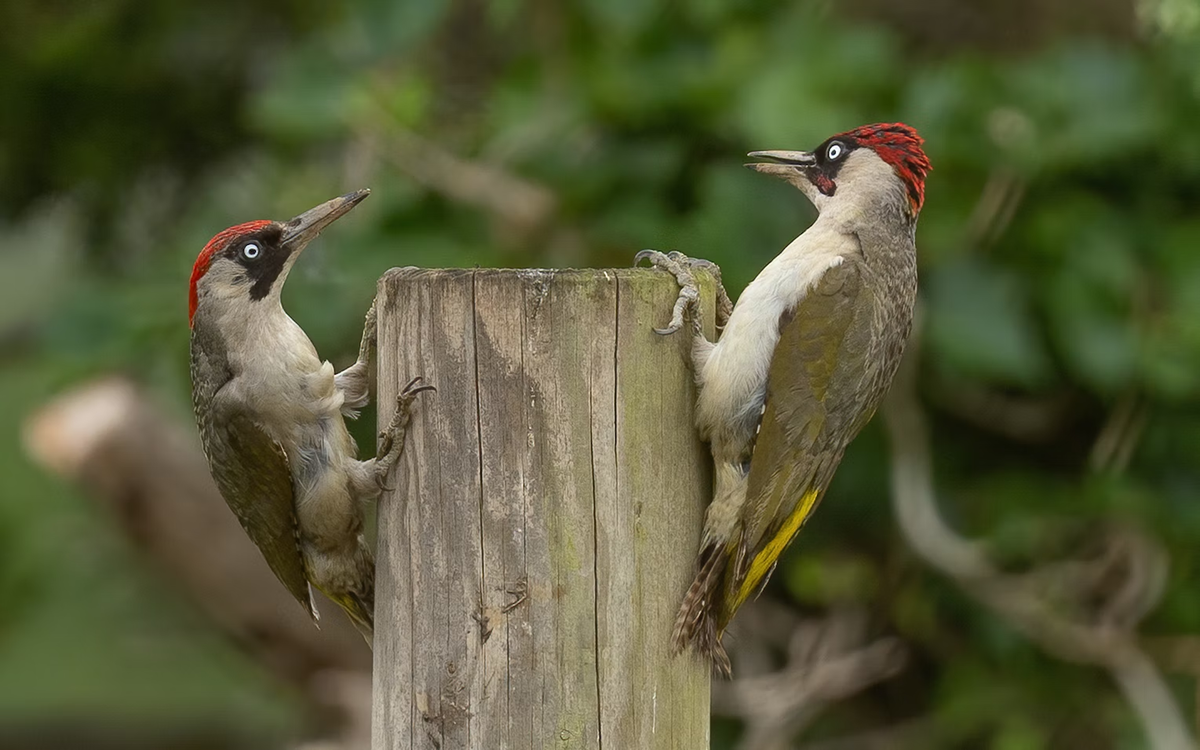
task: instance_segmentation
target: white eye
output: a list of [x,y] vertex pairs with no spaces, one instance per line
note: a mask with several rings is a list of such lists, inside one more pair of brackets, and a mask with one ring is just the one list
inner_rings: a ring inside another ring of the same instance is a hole
[[843,146],[840,143],[837,142],[830,144],[827,150],[827,159],[831,161],[837,160],[844,152]]
[[247,243],[242,250],[242,256],[248,260],[255,260],[260,254],[260,249],[258,245],[254,243]]

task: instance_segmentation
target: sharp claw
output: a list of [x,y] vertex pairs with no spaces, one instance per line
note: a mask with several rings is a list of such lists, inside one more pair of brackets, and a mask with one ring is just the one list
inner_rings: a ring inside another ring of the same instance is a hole
[[375,481],[376,485],[381,491],[388,492],[392,492],[398,489],[394,486],[390,486],[384,481],[385,477],[384,475],[377,476]]
[[661,252],[650,249],[643,249],[636,254],[634,260],[634,266],[637,266],[642,260],[650,260],[653,262],[654,258],[662,256],[665,257]]
[[[399,457],[411,418],[411,407],[417,396],[424,391],[437,391],[433,385],[419,385],[423,379],[420,375],[408,382],[396,397],[396,408],[386,428],[379,433],[379,446],[376,454],[379,461],[379,471],[376,476],[376,484],[383,490],[391,491],[395,488],[388,487],[384,481],[394,461]],[[396,439],[399,432],[400,440]]]
[[693,318],[694,326],[698,329],[698,312],[699,290],[691,272],[694,262],[683,253],[676,250],[665,253],[647,249],[635,254],[635,265],[642,260],[649,259],[653,266],[671,273],[680,287],[679,295],[672,309],[672,317],[667,327],[653,329],[657,335],[670,335],[685,327],[687,317]]
[[417,394],[427,391],[437,391],[436,387],[432,385],[427,385],[417,386],[424,378],[418,375],[407,383],[398,396],[397,403],[404,403],[411,402]]

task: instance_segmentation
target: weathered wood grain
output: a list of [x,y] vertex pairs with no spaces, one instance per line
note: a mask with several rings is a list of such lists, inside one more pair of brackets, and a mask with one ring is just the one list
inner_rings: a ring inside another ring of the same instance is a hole
[[[669,637],[673,615],[689,578],[710,481],[707,456],[691,427],[694,390],[686,364],[688,336],[656,337],[651,328],[665,323],[678,290],[672,278],[656,271],[396,270],[380,280],[379,401],[384,422],[400,386],[418,374],[439,389],[422,397],[415,411],[406,452],[380,505],[376,609],[373,736],[374,750],[543,748],[633,750],[702,750],[708,747],[708,668],[692,656],[671,657]],[[704,299],[711,330],[712,288]]]

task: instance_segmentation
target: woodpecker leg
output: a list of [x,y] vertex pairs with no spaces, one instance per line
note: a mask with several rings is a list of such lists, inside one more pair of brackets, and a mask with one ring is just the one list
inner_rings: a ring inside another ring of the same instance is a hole
[[732,310],[733,305],[723,285],[719,266],[707,260],[690,258],[676,250],[666,254],[653,250],[642,250],[635,257],[635,264],[648,259],[652,266],[668,271],[675,277],[680,287],[680,293],[674,307],[671,321],[666,328],[655,328],[660,335],[669,335],[683,328],[686,317],[696,336],[702,336],[699,306],[700,292],[693,272],[696,268],[707,270],[715,278],[717,298],[716,323],[718,331],[723,329]]
[[411,416],[411,410],[417,396],[424,391],[436,391],[433,385],[420,385],[422,377],[416,377],[407,384],[397,397],[395,412],[387,426],[379,433],[380,443],[374,463],[375,481],[379,489],[387,489],[385,481],[392,467],[403,451],[408,426]]
[[369,375],[371,351],[375,348],[377,335],[377,314],[374,299],[367,313],[357,361],[350,367],[335,375],[335,386],[344,396],[342,411],[347,418],[356,419],[361,409],[370,403],[369,384]]
[[713,277],[716,285],[716,297],[715,326],[718,332],[723,331],[732,312],[733,304],[723,284],[722,271],[716,263],[703,259],[687,258],[688,263],[694,268],[706,269]]

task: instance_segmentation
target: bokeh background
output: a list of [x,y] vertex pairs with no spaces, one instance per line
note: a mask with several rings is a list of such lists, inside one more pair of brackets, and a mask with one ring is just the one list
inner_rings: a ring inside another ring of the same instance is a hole
[[[286,290],[284,304],[336,366],[351,363],[376,278],[390,266],[626,266],[641,247],[675,248],[719,262],[734,296],[814,215],[796,191],[740,167],[749,149],[806,148],[862,122],[904,120],[922,131],[934,166],[918,231],[923,325],[899,400],[854,443],[823,507],[790,551],[744,627],[774,633],[770,650],[734,645],[742,669],[769,680],[771,702],[738,681],[714,693],[714,748],[1187,748],[1196,723],[1200,642],[1200,7],[1194,0],[670,0],[353,0],[5,2],[0,22],[0,747],[273,748],[344,732],[346,717],[314,720],[323,689],[305,687],[311,671],[283,669],[179,580],[153,542],[154,478],[137,481],[139,506],[79,465],[97,419],[56,421],[44,411],[54,397],[115,375],[132,384],[146,419],[191,451],[185,286],[194,256],[216,230],[254,218],[286,218],[345,190],[370,185],[373,196],[305,253]],[[820,668],[841,659],[856,669],[853,685],[822,685]],[[936,499],[940,518],[903,523],[902,481],[915,508]],[[354,427],[361,446],[373,443],[372,415]],[[906,462],[918,478],[893,478],[889,470]],[[131,460],[118,471],[154,471]]]

